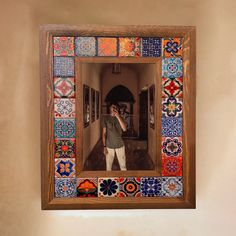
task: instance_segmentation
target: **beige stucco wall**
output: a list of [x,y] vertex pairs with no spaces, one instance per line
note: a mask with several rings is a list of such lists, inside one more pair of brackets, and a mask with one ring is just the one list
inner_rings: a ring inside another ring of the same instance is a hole
[[[0,169],[0,235],[7,236],[65,236],[91,235],[138,236],[150,235],[171,236],[218,236],[235,234],[236,196],[235,184],[236,180],[236,152],[235,148],[236,132],[236,61],[236,50],[234,43],[236,36],[236,0],[187,0],[174,1],[170,0],[128,0],[112,1],[102,0],[98,1],[72,0],[63,1],[49,0],[45,1],[27,0],[1,0],[0,15],[0,29],[1,33],[0,44],[0,92],[1,96],[0,103],[1,110],[0,117],[0,156],[1,160]],[[197,126],[197,210],[137,210],[65,211],[40,211],[40,143],[39,100],[39,68],[38,25],[44,23],[91,24],[146,24],[169,25],[197,25],[197,114],[196,118]]]
[[[100,74],[101,68],[101,64],[82,63],[81,72],[82,70],[82,83],[90,87],[90,121],[89,126],[83,129],[83,164],[89,155],[93,148],[96,144],[100,138],[101,133],[100,132],[100,118],[96,120],[96,113],[95,116],[95,120],[96,121],[92,122],[91,114],[92,110],[92,103],[91,88],[95,89],[95,90],[99,91],[100,95],[100,99],[101,97]],[[95,110],[96,108],[96,102],[95,104]]]

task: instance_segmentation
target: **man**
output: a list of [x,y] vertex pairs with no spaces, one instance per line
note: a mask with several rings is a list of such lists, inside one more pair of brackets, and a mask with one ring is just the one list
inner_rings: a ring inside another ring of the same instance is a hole
[[109,113],[111,113],[107,116],[103,117],[102,124],[103,131],[102,134],[102,138],[104,149],[104,153],[106,157],[106,168],[107,172],[112,170],[112,165],[114,160],[115,152],[116,154],[118,159],[119,165],[121,170],[126,170],[126,163],[125,148],[124,143],[122,137],[122,131],[126,131],[126,125],[124,121],[119,114],[118,109],[118,105],[114,103],[112,103],[109,107]]

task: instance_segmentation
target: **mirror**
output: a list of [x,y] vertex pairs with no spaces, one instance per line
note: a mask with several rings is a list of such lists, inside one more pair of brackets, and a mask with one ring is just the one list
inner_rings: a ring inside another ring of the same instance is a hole
[[[81,63],[81,72],[84,96],[83,104],[84,118],[83,139],[83,171],[101,171],[110,170],[114,171],[125,170],[155,170],[157,162],[156,138],[157,132],[155,122],[157,109],[155,101],[156,75],[156,64],[128,63],[116,64],[118,63]],[[114,116],[110,110],[115,106],[119,116]],[[126,129],[122,131],[122,121]],[[91,116],[91,123],[87,118]],[[104,135],[104,128],[106,132]]]

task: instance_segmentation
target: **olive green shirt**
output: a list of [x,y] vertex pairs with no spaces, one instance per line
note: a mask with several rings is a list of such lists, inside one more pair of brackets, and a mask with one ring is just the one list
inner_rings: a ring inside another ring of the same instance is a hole
[[102,120],[102,126],[103,128],[106,127],[106,146],[113,149],[122,147],[124,144],[122,137],[122,129],[118,120],[115,116],[107,115],[108,116],[104,116]]

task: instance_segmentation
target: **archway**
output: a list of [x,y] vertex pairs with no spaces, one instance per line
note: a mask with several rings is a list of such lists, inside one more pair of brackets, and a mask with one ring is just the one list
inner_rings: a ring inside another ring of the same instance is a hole
[[105,101],[107,108],[107,114],[109,111],[109,107],[110,103],[114,102],[119,104],[120,114],[123,118],[125,121],[127,126],[127,130],[124,134],[124,137],[136,137],[137,135],[134,129],[133,120],[133,105],[135,102],[134,96],[133,95],[131,91],[126,87],[122,85],[118,85],[118,86],[113,87],[108,93],[105,99]]

